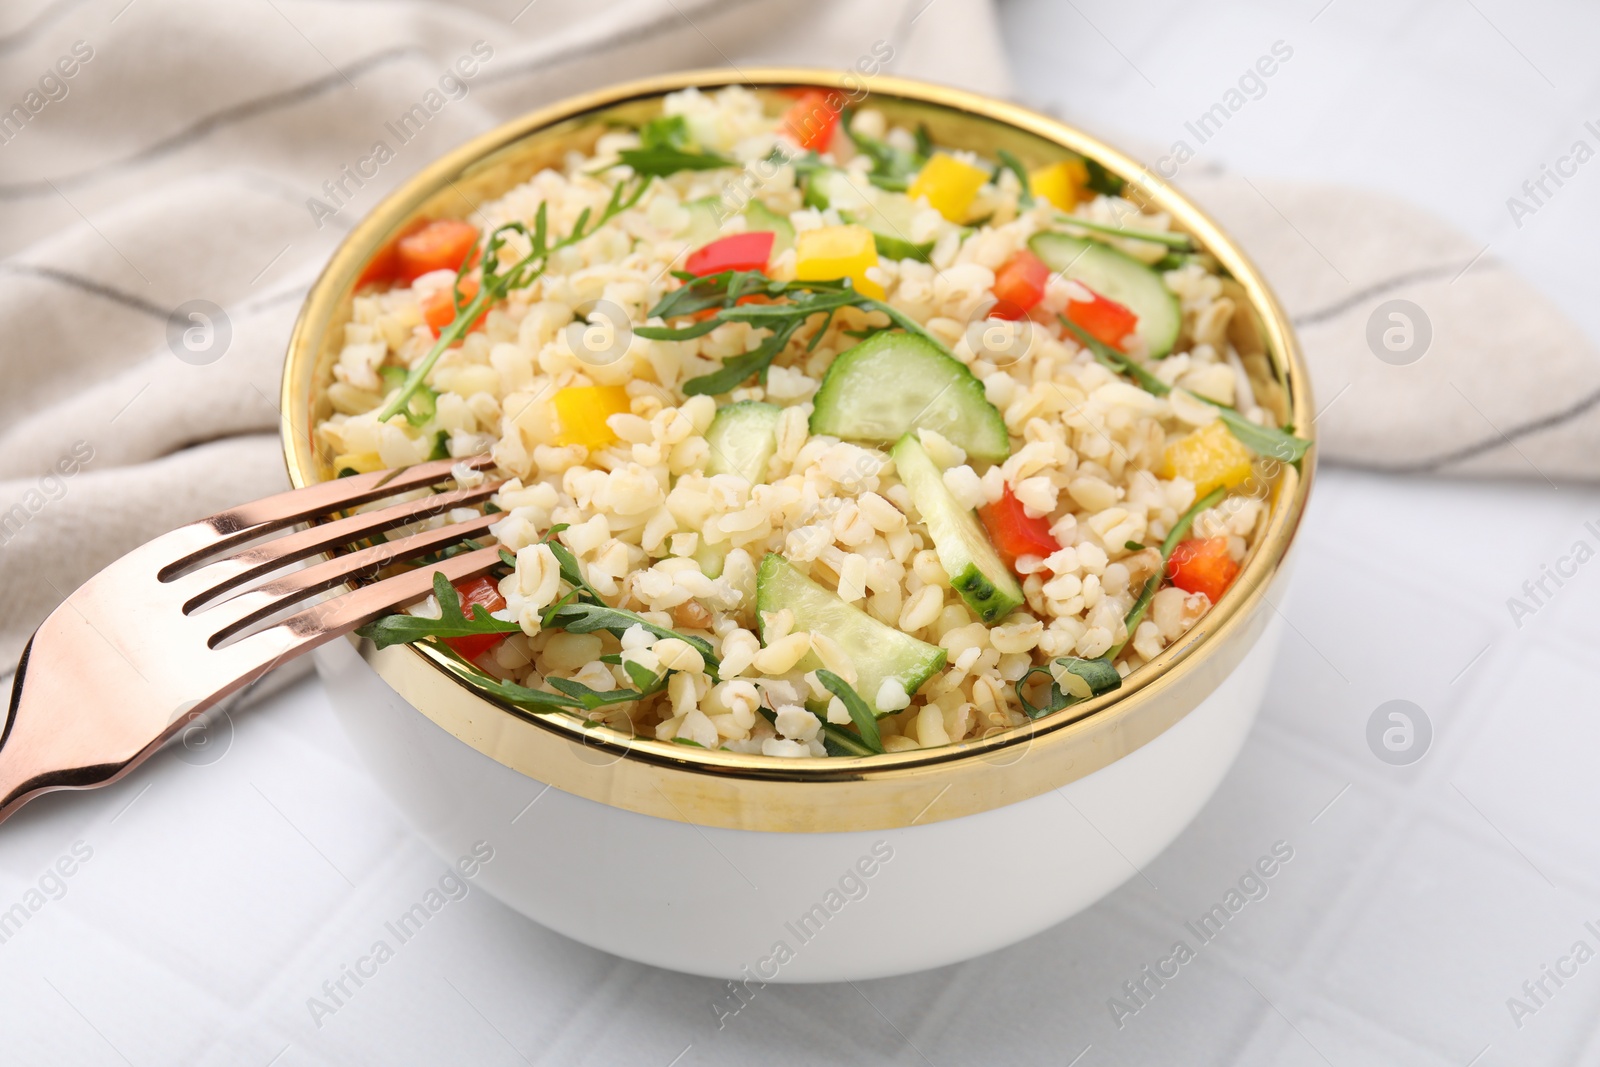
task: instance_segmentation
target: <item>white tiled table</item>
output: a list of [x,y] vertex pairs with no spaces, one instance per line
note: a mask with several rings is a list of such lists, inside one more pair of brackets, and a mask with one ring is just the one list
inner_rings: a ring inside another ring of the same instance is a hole
[[[448,907],[318,1028],[306,1003],[444,872],[374,787],[332,719],[318,685],[308,682],[240,717],[217,762],[190,766],[169,753],[117,788],[34,805],[0,834],[0,909],[19,899],[76,842],[92,853],[0,953],[0,1061],[7,1064],[734,1063],[1527,1065],[1600,1062],[1600,959],[1589,961],[1517,1029],[1505,1003],[1581,938],[1600,950],[1584,921],[1600,919],[1600,838],[1595,832],[1600,564],[1586,567],[1519,631],[1504,601],[1600,521],[1600,491],[1397,479],[1324,469],[1303,533],[1287,634],[1262,718],[1215,799],[1171,849],[1094,909],[1026,943],[957,968],[857,985],[770,989],[720,1032],[710,1007],[720,985],[618,961],[534,927],[476,890]],[[1210,146],[1218,161],[1256,173],[1367,182],[1425,199],[1533,278],[1591,330],[1599,168],[1517,231],[1502,201],[1599,109],[1589,55],[1600,17],[1571,3],[1535,11],[1501,2],[1357,3],[1275,5],[1061,4],[1041,0],[1002,7],[1025,97],[1096,127],[1163,144],[1276,38],[1293,42],[1297,61]],[[1119,1030],[1106,1002],[1176,940],[1279,840],[1295,853],[1254,901]],[[1426,757],[1409,768],[1381,763],[1366,745],[1367,717],[1391,698],[1422,707],[1436,732]],[[989,902],[952,902],[952,921],[980,921]]]

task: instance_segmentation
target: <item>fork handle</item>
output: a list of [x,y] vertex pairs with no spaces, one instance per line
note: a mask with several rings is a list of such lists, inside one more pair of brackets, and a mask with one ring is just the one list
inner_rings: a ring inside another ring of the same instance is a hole
[[[202,705],[191,705],[169,709],[138,698],[151,687],[121,650],[117,650],[83,617],[64,605],[52,614],[29,641],[19,661],[0,745],[0,822],[32,797],[49,790],[89,788],[112,783],[155,752],[170,733]],[[127,701],[85,700],[82,681],[88,671],[100,675],[97,691],[128,694]],[[36,658],[35,647],[45,635],[50,639],[40,647],[74,649],[70,662],[45,664]]]

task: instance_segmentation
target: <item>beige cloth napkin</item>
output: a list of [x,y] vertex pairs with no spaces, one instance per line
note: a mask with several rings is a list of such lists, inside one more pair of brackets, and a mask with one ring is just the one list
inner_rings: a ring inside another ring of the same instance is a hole
[[[989,0],[897,0],[867,5],[839,0],[477,0],[459,5],[299,0],[229,5],[192,0],[30,0],[0,12],[0,57],[12,73],[0,120],[0,321],[6,339],[0,421],[0,673],[9,669],[31,629],[77,584],[125,550],[173,526],[284,486],[275,401],[285,338],[306,288],[347,227],[399,182],[447,148],[537,105],[626,78],[687,67],[774,63],[845,67],[889,44],[888,71],[1005,95],[1011,89]],[[1576,478],[1595,473],[1600,370],[1588,341],[1547,303],[1460,236],[1414,208],[1377,195],[1198,174],[1181,178],[1260,262],[1300,324],[1314,369],[1324,458],[1395,470]],[[1407,366],[1379,360],[1367,343],[1367,321],[1375,306],[1400,297],[1423,307],[1433,330],[1428,352]],[[433,91],[442,102],[423,129],[342,204],[323,189],[369,152],[390,123]],[[193,300],[221,307],[226,323],[209,336],[169,331],[169,316]],[[319,223],[306,204],[315,195],[339,210]]]

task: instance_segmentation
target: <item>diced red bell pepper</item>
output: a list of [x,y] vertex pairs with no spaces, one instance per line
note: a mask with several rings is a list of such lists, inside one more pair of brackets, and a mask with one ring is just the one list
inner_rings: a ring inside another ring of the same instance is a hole
[[1049,520],[1042,516],[1035,518],[1027,515],[1023,505],[1013,494],[1011,487],[1007,484],[999,501],[979,507],[978,514],[996,548],[1008,566],[1014,569],[1017,558],[1024,555],[1049,556],[1062,547],[1051,533]]
[[1174,549],[1168,563],[1168,574],[1174,585],[1189,593],[1204,593],[1213,604],[1217,602],[1238,574],[1240,567],[1230,554],[1226,536],[1202,539],[1189,539],[1178,544]]
[[390,284],[395,280],[398,268],[398,251],[400,241],[414,234],[429,225],[429,221],[424,219],[415,219],[406,225],[399,233],[379,250],[368,263],[356,283],[356,288],[359,289],[370,284]]
[[[422,299],[421,304],[424,319],[436,338],[455,318],[454,294],[451,287],[445,287],[431,293]],[[478,294],[479,284],[475,278],[461,278],[460,288],[464,297],[469,301]],[[486,308],[469,327],[469,331],[482,330],[487,312]]]
[[1091,291],[1092,300],[1088,301],[1069,301],[1066,311],[1067,319],[1098,340],[1120,350],[1124,339],[1137,325],[1138,320],[1136,314],[1123,305]]
[[473,251],[479,235],[478,229],[465,221],[448,219],[432,220],[419,229],[396,242],[394,272],[395,280],[407,284],[424,274],[437,270],[458,270]]
[[687,272],[701,277],[727,271],[766,271],[775,239],[773,231],[752,231],[730,235],[714,240],[689,255],[685,267]]
[[803,93],[789,109],[782,122],[782,128],[791,135],[802,149],[821,153],[827,150],[839,121],[841,111],[824,91],[812,89]]
[[998,301],[989,312],[989,317],[1011,320],[1023,319],[1043,298],[1051,272],[1048,266],[1030,251],[1024,249],[1013,255],[997,272],[992,290]]
[[[458,581],[454,586],[460,598],[463,614],[470,618],[477,617],[472,605],[480,605],[486,613],[504,609],[507,602],[498,591],[498,583],[487,575]],[[506,638],[507,634],[472,634],[442,639],[446,644],[467,660],[474,661]]]

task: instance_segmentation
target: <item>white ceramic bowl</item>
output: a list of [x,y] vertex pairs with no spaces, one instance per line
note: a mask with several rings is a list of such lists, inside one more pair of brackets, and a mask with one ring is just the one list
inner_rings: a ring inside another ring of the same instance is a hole
[[[696,750],[581,727],[566,717],[519,714],[471,689],[424,650],[337,642],[318,651],[317,662],[340,718],[376,776],[443,859],[477,856],[476,882],[522,914],[583,943],[642,962],[742,983],[715,1011],[734,1013],[763,982],[844,980],[899,974],[966,959],[1027,937],[1093,904],[1163,850],[1200,810],[1234,759],[1257,711],[1278,641],[1288,551],[1309,489],[1312,455],[1273,486],[1271,519],[1232,589],[1185,638],[1127,679],[1123,689],[1056,716],[947,748],[798,767],[791,761]],[[310,435],[359,269],[410,219],[460,213],[460,197],[491,198],[594,138],[606,120],[638,120],[657,111],[661,95],[688,85],[848,86],[847,77],[806,70],[686,73],[592,94],[514,121],[440,160],[388,198],[347,239],[308,298],[291,344],[284,380],[285,452],[296,485],[330,476]],[[1282,417],[1305,429],[1312,415],[1306,375],[1285,316],[1249,261],[1192,205],[1130,160],[1078,131],[1011,105],[921,83],[874,77],[874,102],[896,119],[927,121],[938,142],[989,152],[1004,146],[1032,164],[1069,150],[1097,159],[1174,217],[1230,274],[1253,330],[1236,338],[1264,393],[1278,396]]]

